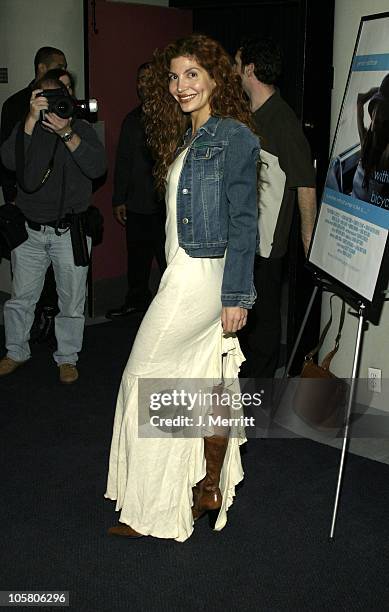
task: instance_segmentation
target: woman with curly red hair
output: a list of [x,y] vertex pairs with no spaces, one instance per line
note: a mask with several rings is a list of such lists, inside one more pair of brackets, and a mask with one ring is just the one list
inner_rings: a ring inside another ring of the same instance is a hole
[[[218,42],[202,35],[192,35],[167,46],[162,52],[156,52],[147,77],[144,109],[146,134],[156,161],[155,172],[157,187],[165,193],[167,210],[166,239],[167,266],[158,291],[141,324],[123,375],[115,416],[106,497],[116,500],[121,522],[109,530],[109,534],[136,537],[147,535],[184,541],[191,535],[195,519],[208,512],[214,513],[216,531],[224,527],[237,484],[243,477],[239,446],[245,440],[243,427],[234,428],[227,418],[219,428],[216,416],[221,410],[217,405],[224,385],[230,394],[237,386],[237,376],[243,357],[235,333],[244,326],[255,299],[252,274],[256,244],[258,139],[251,129],[250,111],[228,56]],[[211,404],[202,409],[197,393],[196,419],[181,394],[181,404],[157,402],[168,394],[163,390],[170,389],[170,397],[177,398],[179,383],[191,387],[194,380],[214,391]],[[185,427],[173,427],[177,423],[185,423]],[[171,405],[179,408],[172,414]]]

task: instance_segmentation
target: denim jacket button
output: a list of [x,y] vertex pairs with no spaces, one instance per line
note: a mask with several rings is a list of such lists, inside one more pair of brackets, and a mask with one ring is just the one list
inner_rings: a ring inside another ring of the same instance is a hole
[[182,221],[183,224],[188,224],[189,221],[188,218],[183,218]]
[[189,191],[187,188],[183,188],[182,193],[186,195],[187,193],[188,195]]

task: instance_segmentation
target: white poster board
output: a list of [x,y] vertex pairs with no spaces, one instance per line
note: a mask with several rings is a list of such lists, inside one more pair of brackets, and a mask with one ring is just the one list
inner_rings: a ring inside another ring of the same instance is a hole
[[362,17],[331,154],[327,176],[319,213],[308,257],[309,264],[350,290],[365,302],[373,301],[389,231],[389,13]]

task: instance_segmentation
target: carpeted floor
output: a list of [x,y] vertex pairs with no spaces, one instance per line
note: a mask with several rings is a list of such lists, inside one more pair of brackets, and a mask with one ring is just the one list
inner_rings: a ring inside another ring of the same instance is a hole
[[307,610],[349,611],[386,610],[389,605],[389,485],[389,466],[356,456],[348,458],[335,542],[328,539],[339,457],[339,451],[310,441],[285,439],[250,440],[243,455],[246,478],[229,513],[229,521],[222,533],[211,532],[205,518],[197,524],[193,535],[185,544],[148,538],[132,541],[107,537],[106,528],[117,521],[113,503],[103,499],[111,430],[117,389],[135,331],[135,322],[123,321],[87,327],[80,366],[80,380],[75,386],[63,387],[57,381],[57,372],[46,345],[35,347],[33,359],[13,375],[0,381],[1,483],[0,590],[70,590],[71,611],[172,610],[249,610],[272,611]]

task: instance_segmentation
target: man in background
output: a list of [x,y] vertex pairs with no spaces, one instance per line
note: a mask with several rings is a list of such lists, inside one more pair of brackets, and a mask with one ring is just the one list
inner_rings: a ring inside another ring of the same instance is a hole
[[[154,163],[146,144],[143,122],[142,103],[125,117],[122,126],[117,151],[114,177],[113,210],[114,218],[126,228],[128,291],[123,305],[108,311],[106,317],[112,319],[147,310],[151,299],[149,280],[153,258],[155,255],[161,275],[166,267],[164,248],[165,236],[164,228],[165,220],[165,210],[155,191],[152,172]],[[144,98],[144,80],[147,76],[148,63],[140,65],[137,72],[137,92],[141,103]]]
[[283,261],[287,250],[296,196],[301,220],[301,234],[305,255],[308,251],[316,215],[315,171],[312,164],[310,148],[295,113],[283,99],[275,84],[281,73],[281,54],[278,46],[271,38],[246,40],[235,54],[236,71],[241,77],[243,89],[249,97],[253,116],[261,143],[261,162],[259,196],[259,250],[255,261],[254,280],[258,295],[257,301],[249,314],[248,324],[241,336],[246,361],[241,371],[241,376],[249,378],[273,378],[277,367],[281,337],[281,298]]

